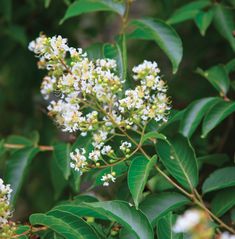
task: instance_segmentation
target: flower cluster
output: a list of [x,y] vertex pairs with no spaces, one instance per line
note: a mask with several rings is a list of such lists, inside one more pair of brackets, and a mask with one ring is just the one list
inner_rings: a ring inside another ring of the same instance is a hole
[[212,238],[214,234],[214,230],[213,229],[210,225],[209,217],[208,216],[204,211],[197,209],[189,209],[182,215],[178,217],[175,224],[172,230],[176,233],[186,233],[193,239],[207,239]]
[[11,237],[14,233],[14,223],[9,222],[9,218],[10,218],[12,214],[10,206],[10,195],[12,191],[9,184],[6,185],[5,186],[3,181],[0,177],[0,238],[11,238]]
[[116,178],[114,176],[117,174],[115,172],[111,172],[113,173],[103,175],[101,179],[102,182],[103,180],[103,186],[109,186],[110,182],[115,182]]
[[114,150],[110,141],[118,134],[124,137],[127,130],[131,130],[141,134],[145,126],[152,120],[159,122],[167,120],[167,116],[170,108],[170,101],[166,94],[167,88],[165,83],[161,78],[160,71],[156,62],[145,61],[141,64],[133,68],[133,78],[136,83],[135,89],[125,90],[125,79],[120,79],[118,74],[116,61],[112,59],[98,59],[93,61],[88,58],[81,48],[76,49],[68,46],[67,40],[60,36],[48,37],[42,34],[34,41],[29,44],[29,49],[34,52],[39,59],[38,65],[40,69],[48,69],[48,75],[44,77],[41,88],[41,92],[45,99],[50,102],[48,108],[49,114],[62,129],[67,132],[79,132],[82,136],[86,136],[88,132],[92,132],[93,138],[92,146],[94,148],[89,152],[79,149],[71,153],[71,167],[80,172],[87,170],[91,164],[96,165],[103,164],[107,157],[113,160],[117,160],[123,157],[123,153],[129,154],[133,150],[130,143],[124,141],[118,150]]

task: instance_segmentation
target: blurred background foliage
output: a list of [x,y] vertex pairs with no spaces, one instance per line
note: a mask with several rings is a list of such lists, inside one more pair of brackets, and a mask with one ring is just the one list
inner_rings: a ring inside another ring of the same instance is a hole
[[[29,42],[37,37],[39,33],[43,32],[50,36],[59,35],[68,38],[70,46],[86,48],[101,42],[114,42],[114,37],[120,30],[120,18],[107,12],[90,13],[66,20],[63,24],[59,24],[71,0],[0,0],[0,123],[0,138],[5,138],[10,135],[18,135],[37,138],[37,133],[32,131],[37,131],[40,136],[39,143],[45,145],[50,145],[58,141],[73,142],[74,137],[62,133],[47,115],[46,110],[46,104],[40,94],[40,85],[43,73],[37,70],[36,60],[27,47]],[[174,108],[178,110],[185,108],[192,101],[203,97],[214,96],[216,92],[205,79],[194,72],[198,66],[206,69],[220,63],[226,63],[235,56],[229,44],[215,31],[213,25],[207,30],[206,37],[202,37],[193,21],[189,21],[174,26],[183,41],[184,52],[182,61],[177,74],[173,75],[170,63],[166,56],[154,42],[132,40],[128,41],[128,65],[129,69],[146,59],[158,62],[165,80],[169,83],[169,94],[172,98]],[[54,198],[53,187],[50,179],[51,175],[50,168],[50,153],[42,153],[34,159],[29,174],[17,203],[16,219],[25,220],[30,213],[37,211],[48,211],[58,198]],[[187,0],[135,0],[132,6],[130,17],[135,18],[145,16],[157,17],[164,20],[168,19],[177,8],[187,3]],[[199,137],[201,132],[197,132],[193,139],[194,144],[200,154],[210,153],[213,149],[214,145],[218,145],[223,134],[219,134],[203,140]],[[221,152],[228,153],[231,158],[233,157],[235,128],[231,126],[225,136],[228,143],[219,148]],[[4,158],[9,156],[7,152],[5,157],[1,158],[0,175],[4,172],[5,164]],[[71,194],[70,190],[65,190],[59,199],[68,198]],[[215,130],[221,133],[227,124],[227,121]],[[231,7],[235,7],[235,2],[232,0],[227,2]],[[234,92],[229,92],[231,98]],[[125,193],[120,190],[117,194]],[[89,184],[81,186],[87,188]]]

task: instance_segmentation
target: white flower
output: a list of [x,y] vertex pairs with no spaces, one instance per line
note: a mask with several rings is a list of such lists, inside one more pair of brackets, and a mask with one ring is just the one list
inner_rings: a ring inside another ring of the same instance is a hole
[[89,159],[91,159],[91,160],[96,162],[97,161],[99,160],[101,155],[100,150],[96,150],[98,149],[94,150],[90,153],[89,154]]
[[107,155],[112,151],[112,147],[110,145],[106,145],[102,148],[101,153],[101,154],[106,155]]
[[122,151],[126,151],[127,149],[131,148],[132,144],[130,142],[124,141],[126,142],[122,142],[121,146],[119,147]]
[[70,167],[74,169],[74,170],[80,172],[78,173],[82,174],[82,169],[84,169],[87,165],[85,154],[86,152],[84,148],[80,148],[82,149],[75,149],[75,152],[71,152],[70,155],[71,160],[72,158],[72,162],[70,163]]
[[102,176],[101,181],[103,181],[103,186],[109,186],[110,182],[115,182],[116,178],[112,175],[116,174],[114,172],[111,174],[106,174]]
[[178,217],[176,222],[173,228],[173,231],[177,233],[184,232],[188,232],[192,229],[197,225],[200,223],[201,219],[201,215],[200,211],[195,209],[193,209],[186,211],[184,214]]
[[220,236],[219,239],[235,239],[235,235],[232,235],[227,232],[223,232]]

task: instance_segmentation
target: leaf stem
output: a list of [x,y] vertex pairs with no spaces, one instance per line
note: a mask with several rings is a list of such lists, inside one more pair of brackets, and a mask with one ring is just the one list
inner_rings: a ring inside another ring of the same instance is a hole
[[[2,146],[4,146],[4,148],[9,149],[21,149],[27,147],[27,145],[21,144],[12,144],[6,143]],[[54,149],[54,147],[52,146],[43,145],[40,145],[36,147],[39,148],[40,151],[53,151]]]

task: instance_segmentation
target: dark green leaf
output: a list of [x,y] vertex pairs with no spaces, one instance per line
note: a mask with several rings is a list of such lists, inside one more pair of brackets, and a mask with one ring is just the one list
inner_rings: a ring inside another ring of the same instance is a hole
[[214,9],[214,13],[215,15],[214,20],[215,26],[217,29],[217,30],[221,35],[223,37],[229,42],[234,52],[235,50],[235,39],[233,35],[233,32],[235,28],[234,14],[233,11],[226,7],[221,4],[215,4]]
[[63,176],[66,180],[69,178],[70,172],[70,155],[69,157],[70,150],[70,146],[69,144],[62,143],[54,145],[53,158],[53,162],[54,160],[58,168],[61,172]]
[[197,16],[196,15],[200,12],[200,10],[210,5],[210,1],[204,0],[194,1],[187,4],[176,10],[167,22],[170,24],[174,24],[188,20],[193,19]]
[[136,156],[136,157],[132,159],[131,164],[129,168],[128,175],[128,186],[135,204],[137,208],[141,199],[142,193],[143,191],[149,175],[150,171],[153,167],[156,162],[156,156],[152,157],[149,161],[146,157],[142,156]]
[[212,67],[206,71],[199,69],[197,71],[200,75],[207,79],[222,96],[226,95],[229,89],[230,81],[228,75],[224,66],[222,65],[219,65]]
[[209,27],[213,19],[213,17],[214,13],[212,9],[209,10],[205,12],[203,11],[199,11],[199,14],[198,12],[194,19],[196,24],[199,29],[202,36],[204,36],[208,27]]
[[27,172],[28,170],[29,165],[31,161],[39,151],[39,149],[38,148],[26,147],[27,148],[20,149],[16,151],[12,154],[10,158],[7,162],[5,180],[6,178],[6,183],[10,184],[13,191],[11,195],[11,201],[14,203],[16,201],[16,197],[18,194],[21,188]]
[[187,189],[192,190],[197,185],[198,181],[198,169],[195,154],[193,149],[188,139],[178,134],[175,138],[170,141],[164,140],[158,140],[156,146],[157,152],[162,162],[167,169],[170,174],[181,184]]
[[221,167],[224,163],[229,161],[229,159],[228,155],[224,154],[212,154],[210,155],[202,156],[197,158],[197,163],[201,165],[207,163],[205,164],[213,165],[219,167]]
[[226,168],[219,169],[215,171],[211,174],[209,176],[205,181],[203,184],[202,189],[203,193],[206,193],[221,189],[233,186],[235,186],[235,167],[224,167]]
[[63,18],[60,23],[62,23],[66,20],[72,17],[78,16],[84,13],[94,12],[101,11],[109,11],[114,12],[120,15],[123,15],[124,13],[124,5],[120,3],[114,1],[106,0],[78,0],[69,6],[69,7],[66,12],[64,17]]
[[217,216],[220,217],[230,209],[234,206],[235,206],[235,192],[234,188],[228,188],[230,189],[226,189],[217,193],[215,197],[213,199],[211,205],[212,212]]
[[127,202],[121,201],[107,201],[105,202],[87,203],[88,206],[98,212],[104,215],[109,217],[111,220],[115,220],[116,221],[122,225],[127,229],[132,232],[136,235],[138,239],[152,239],[154,238],[153,234],[153,230],[148,220],[144,214],[139,210],[136,210],[133,206],[131,207]]
[[227,117],[235,111],[235,102],[219,101],[221,102],[218,102],[213,106],[211,108],[207,113],[203,121],[202,128],[202,137],[206,137],[209,132],[213,129],[221,122]]
[[227,73],[228,74],[234,71],[235,71],[235,59],[234,59],[230,61],[225,65],[225,69]]
[[149,40],[154,40],[158,45],[166,54],[169,58],[172,64],[173,68],[173,73],[176,73],[177,70],[182,58],[183,53],[182,42],[180,38],[176,32],[173,28],[162,21],[158,19],[141,19],[139,20],[135,20],[131,21],[132,25],[136,26],[136,30],[130,34],[130,38]]
[[190,202],[191,201],[184,196],[178,193],[170,192],[163,192],[165,193],[153,194],[147,196],[145,200],[140,204],[140,208],[148,218],[153,226],[154,225],[155,225],[158,219],[163,216],[167,214],[170,211],[177,209]]
[[203,117],[211,106],[212,106],[221,99],[218,98],[210,97],[211,98],[206,98],[194,101],[188,106],[181,121],[180,126],[180,133],[184,135],[186,137],[191,137],[194,132],[199,125]]

